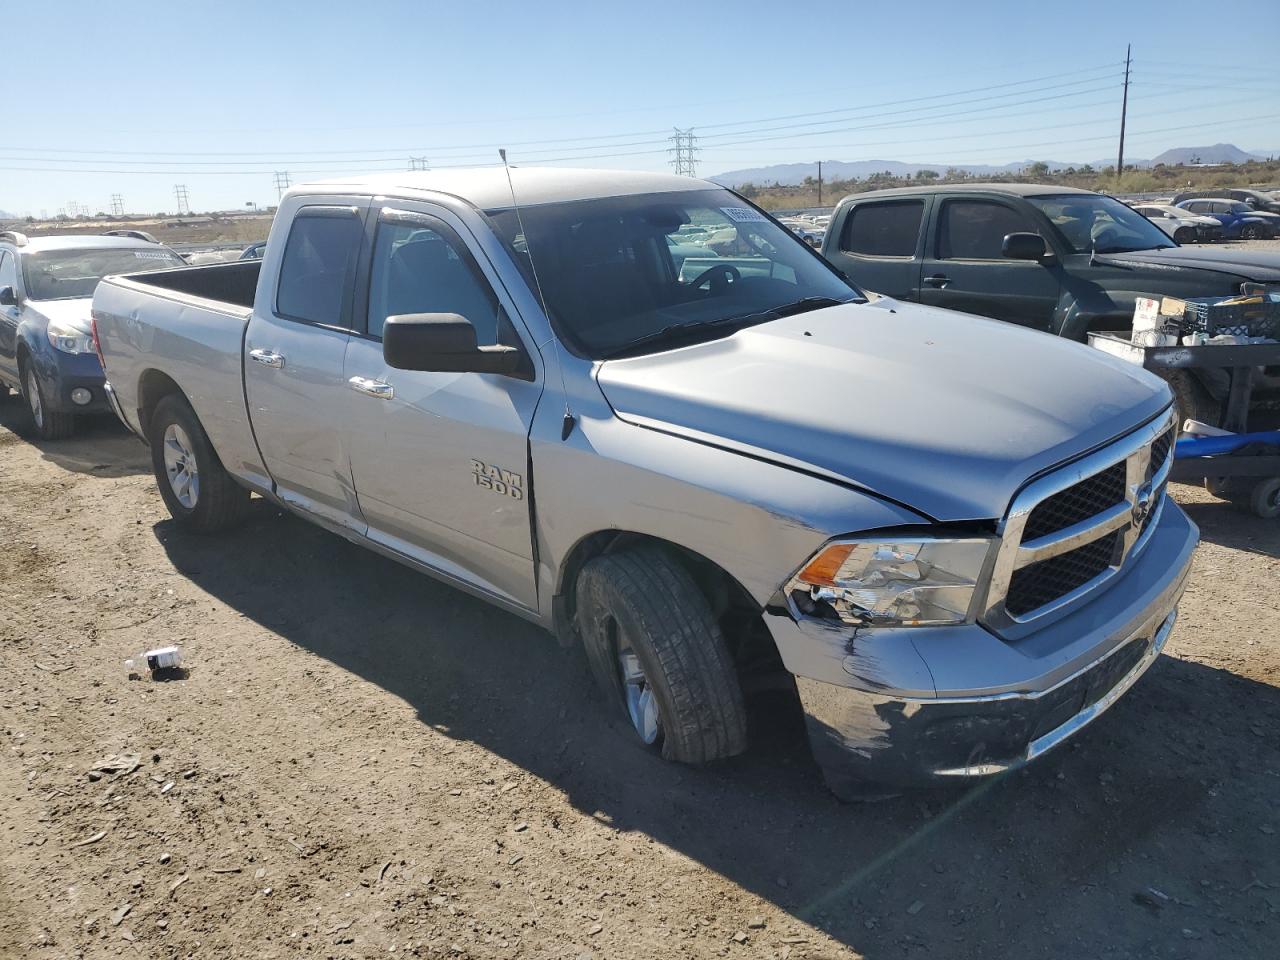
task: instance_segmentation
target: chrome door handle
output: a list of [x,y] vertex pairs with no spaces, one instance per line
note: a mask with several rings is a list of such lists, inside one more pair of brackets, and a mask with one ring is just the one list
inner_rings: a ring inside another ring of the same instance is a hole
[[363,394],[382,399],[390,399],[394,397],[394,387],[384,381],[355,376],[350,378],[348,382],[351,388]]
[[931,287],[942,288],[951,282],[951,278],[941,274],[937,274],[924,278],[924,282]]
[[249,350],[249,357],[256,362],[278,369],[283,368],[285,360],[284,356],[273,351],[274,350],[258,349]]

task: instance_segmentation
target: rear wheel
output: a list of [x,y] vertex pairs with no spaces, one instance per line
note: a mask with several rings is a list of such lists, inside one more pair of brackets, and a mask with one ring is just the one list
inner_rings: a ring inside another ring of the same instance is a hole
[[1247,224],[1243,226],[1241,234],[1243,240],[1253,240],[1262,239],[1264,235],[1262,227],[1256,224]]
[[25,367],[23,393],[31,415],[34,431],[39,438],[46,440],[61,440],[72,436],[75,431],[76,421],[74,415],[56,411],[50,409],[34,366],[29,363]]
[[640,743],[674,761],[701,763],[738,754],[747,747],[746,713],[734,666],[719,625],[704,595],[672,553],[659,547],[643,546],[597,558],[584,566],[576,585],[577,622],[596,681],[627,720]]
[[195,532],[210,533],[230,528],[243,520],[250,500],[249,491],[237,484],[220,462],[194,412],[183,397],[172,393],[160,401],[151,419],[149,437],[154,472],[161,496],[174,520],[184,528]]

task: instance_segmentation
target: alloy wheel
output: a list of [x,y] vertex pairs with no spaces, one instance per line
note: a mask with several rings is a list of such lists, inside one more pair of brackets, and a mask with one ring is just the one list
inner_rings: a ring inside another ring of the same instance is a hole
[[633,727],[644,744],[651,745],[657,742],[662,732],[657,700],[637,655],[625,638],[618,636],[616,655],[626,708]]
[[36,426],[41,430],[44,426],[43,406],[35,370],[30,367],[27,372],[26,392],[29,406]]
[[163,439],[163,453],[165,469],[170,487],[175,497],[182,506],[189,510],[195,508],[199,494],[199,474],[195,455],[190,438],[182,426],[176,423],[171,423],[166,427]]

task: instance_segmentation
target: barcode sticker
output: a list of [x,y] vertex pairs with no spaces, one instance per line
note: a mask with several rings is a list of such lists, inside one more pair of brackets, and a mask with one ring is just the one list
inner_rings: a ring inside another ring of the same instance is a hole
[[721,209],[724,214],[732,220],[736,222],[767,222],[767,218],[758,211],[747,207],[722,207]]
[[171,258],[167,253],[150,251],[133,251],[133,257],[141,259],[150,259],[167,261]]

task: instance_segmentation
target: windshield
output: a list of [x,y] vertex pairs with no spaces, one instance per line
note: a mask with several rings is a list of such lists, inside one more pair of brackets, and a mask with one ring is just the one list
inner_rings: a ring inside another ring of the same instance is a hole
[[168,250],[152,247],[143,248],[113,247],[58,250],[27,254],[22,258],[23,274],[26,297],[35,300],[75,299],[91,297],[97,284],[104,276],[154,270],[185,265],[181,259]]
[[797,237],[727,191],[708,190],[615,197],[521,208],[526,237],[512,208],[488,211],[491,222],[531,282],[527,260],[532,249],[537,274],[556,333],[577,352],[596,359],[615,355],[632,344],[648,352],[685,336],[724,336],[747,324],[769,320],[780,314],[861,298],[861,294]]
[[1058,196],[1034,196],[1027,198],[1050,219],[1074,253],[1113,253],[1174,247],[1167,235],[1142,215],[1111,197],[1087,194]]

